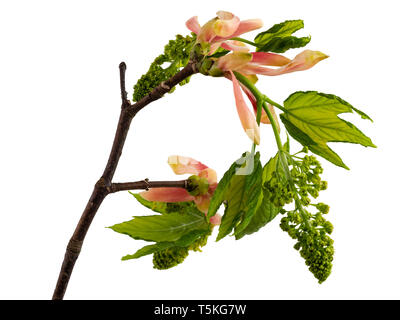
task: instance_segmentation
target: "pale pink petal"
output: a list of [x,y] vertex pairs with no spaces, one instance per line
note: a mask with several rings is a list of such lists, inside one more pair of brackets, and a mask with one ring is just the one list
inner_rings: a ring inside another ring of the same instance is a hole
[[244,33],[246,33],[257,29],[262,27],[264,25],[263,24],[262,20],[258,19],[250,19],[248,20],[240,21],[240,23],[235,32],[231,35],[227,37],[218,37],[218,36],[214,39],[215,41],[226,40],[230,38],[236,37]]
[[216,13],[218,18],[222,20],[230,20],[234,18],[236,16],[230,12],[221,10]]
[[201,27],[198,21],[198,17],[196,16],[193,17],[186,21],[186,27],[191,31],[195,33],[197,36],[200,33]]
[[222,42],[214,42],[216,43],[212,43],[210,44],[210,48],[208,54],[209,55],[211,55],[215,53],[217,49],[221,46]]
[[253,107],[255,111],[255,114],[257,114],[257,101],[256,99],[249,89],[241,83],[240,84],[240,85],[242,89],[245,93],[249,99],[252,104]]
[[235,37],[248,32],[261,28],[263,25],[263,23],[261,19],[247,19],[249,20],[245,20],[241,21],[237,29],[233,35],[231,36],[234,37]]
[[222,42],[222,44],[220,46],[225,49],[231,51],[244,52],[248,52],[249,50],[249,49],[244,43],[239,41],[228,40],[224,42]]
[[231,36],[238,28],[240,23],[240,19],[236,16],[229,12],[223,11],[218,11],[217,14],[218,18],[215,22],[213,26],[213,30],[214,30],[216,36],[225,38]]
[[218,185],[218,183],[216,182],[214,183],[210,183],[208,192],[209,192],[210,195],[214,195],[213,194],[216,189]]
[[217,67],[222,70],[225,71],[234,70],[238,69],[247,65],[250,60],[251,62],[252,56],[250,53],[242,52],[233,52],[219,58],[217,62]]
[[187,192],[186,189],[180,188],[171,188],[153,188],[148,191],[141,192],[140,195],[146,200],[150,201],[169,202],[180,202],[193,201],[194,197]]
[[247,73],[261,74],[263,75],[274,76],[297,71],[301,71],[309,69],[317,63],[322,60],[327,58],[328,56],[318,51],[305,50],[299,54],[292,60],[287,64],[279,68],[274,69],[261,66],[253,63],[249,63],[242,67],[237,71]]
[[237,111],[243,128],[248,136],[254,143],[259,144],[260,142],[260,134],[258,125],[254,116],[247,106],[243,97],[239,83],[232,71],[229,71],[232,79],[235,98]]
[[[241,84],[240,84],[242,89],[248,97],[251,102],[253,106],[254,114],[257,115],[257,101],[254,96],[248,88]],[[280,131],[280,127],[279,123],[278,118],[275,112],[275,108],[270,104],[267,104],[269,109],[270,110],[278,128],[279,133]],[[271,123],[265,110],[262,107],[261,113],[261,117],[260,122],[265,124],[269,124]]]
[[198,175],[199,177],[207,179],[208,182],[211,186],[211,184],[215,184],[218,180],[217,179],[217,175],[216,171],[210,168],[209,168],[202,170]]
[[207,22],[206,24],[202,26],[197,38],[199,42],[207,42],[212,43],[214,38],[216,37],[216,35],[214,29],[214,23],[219,19],[216,17]]
[[216,214],[210,218],[210,223],[213,225],[220,225],[221,223],[222,217],[221,215],[217,213],[218,214]]
[[194,200],[194,201],[196,205],[199,210],[206,214],[208,211],[209,205],[211,200],[211,196],[208,194],[204,195],[196,196]]
[[252,52],[252,60],[251,62],[253,63],[270,66],[282,66],[286,65],[292,61],[290,59],[278,54],[266,52]]
[[[270,124],[270,122],[268,116],[264,110],[265,109],[262,109],[262,113],[261,117],[260,122],[266,124]],[[279,122],[278,125],[278,131],[280,132]]]
[[203,170],[208,168],[207,166],[196,160],[192,158],[183,156],[173,155],[168,158],[168,163],[174,172],[174,173],[179,175],[184,174],[197,174]]
[[[274,119],[277,126],[278,132],[280,132],[280,126],[277,115],[275,112],[275,108],[270,104],[268,103],[267,105]],[[264,123],[269,124],[271,123],[266,113],[265,114],[266,118]]]
[[269,68],[254,64],[250,63],[249,63],[244,66],[243,66],[239,69],[235,70],[241,73],[250,74],[258,74],[272,76],[280,75],[281,74],[286,72],[283,71],[283,67],[281,68],[275,69]]
[[[241,84],[240,84],[242,89],[245,93],[249,99],[252,104],[255,116],[256,114],[257,116],[257,101],[256,99],[249,89],[245,86]],[[261,115],[260,122],[266,124],[270,124],[269,118],[263,108],[261,111]]]
[[319,62],[329,57],[325,54],[319,51],[305,50],[297,55],[289,64],[284,67],[286,73],[297,71],[301,71],[309,69]]

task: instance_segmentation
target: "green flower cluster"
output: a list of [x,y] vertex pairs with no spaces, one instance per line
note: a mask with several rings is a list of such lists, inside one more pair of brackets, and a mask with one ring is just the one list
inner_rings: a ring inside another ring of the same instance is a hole
[[[288,174],[285,175],[283,169],[280,169],[278,161],[275,171],[271,174],[271,178],[264,185],[270,197],[270,201],[277,207],[280,208],[280,212],[285,215],[281,220],[280,226],[282,230],[288,233],[291,238],[297,240],[294,248],[299,251],[309,269],[319,281],[321,283],[326,280],[331,272],[334,250],[333,245],[333,241],[329,236],[333,230],[333,225],[322,216],[329,212],[329,206],[323,203],[312,204],[310,197],[315,198],[319,197],[319,191],[327,189],[327,182],[322,180],[320,176],[323,170],[318,160],[313,156],[305,155],[302,157],[286,154],[289,164]],[[287,211],[282,207],[295,201],[295,209],[291,211]],[[312,206],[316,208],[317,212],[313,214],[302,207]],[[304,149],[300,152],[308,153]]]
[[195,251],[201,251],[201,247],[206,246],[208,238],[212,232],[212,228],[209,233],[204,235],[200,237],[190,245],[186,247],[180,247],[176,246],[159,251],[153,254],[153,267],[156,269],[163,270],[172,268],[183,262],[188,255],[190,250]]
[[[316,215],[304,210],[303,215],[301,215],[298,209],[287,212],[287,216],[282,218],[280,226],[282,230],[288,232],[290,237],[297,240],[294,248],[299,251],[309,269],[319,281],[320,284],[325,281],[331,273],[333,256],[334,254],[333,241],[329,236],[333,230],[333,225],[322,216],[328,207],[326,204],[318,204],[316,208],[323,208],[324,212],[317,211]],[[303,220],[305,213],[311,226],[306,225]]]
[[291,189],[289,182],[278,171],[274,171],[270,180],[265,183],[264,185],[270,197],[270,201],[274,204],[275,207],[282,207],[286,204],[290,204],[294,198],[294,193]]
[[[162,82],[165,81],[175,74],[188,63],[191,50],[196,38],[194,34],[184,37],[178,34],[175,40],[170,40],[168,44],[164,48],[164,53],[158,56],[150,66],[149,70],[140,78],[134,87],[133,101],[138,101],[149,93]],[[189,77],[180,83],[181,86],[189,82]],[[164,67],[165,63],[169,66]],[[175,89],[173,88],[170,92],[171,92]]]
[[153,254],[153,265],[155,269],[163,270],[171,268],[183,262],[188,255],[189,251],[187,247],[171,247],[173,248],[168,248],[161,251],[159,251]]
[[312,203],[308,195],[312,196],[313,198],[317,198],[321,190],[327,190],[327,182],[321,180],[320,175],[323,171],[322,167],[318,160],[313,156],[306,155],[299,161],[294,161],[293,166],[290,173],[295,184],[298,188],[298,193],[300,196],[300,200],[302,204],[306,206]]
[[317,198],[320,190],[326,190],[327,186],[327,182],[321,180],[320,175],[323,171],[321,165],[314,156],[305,155],[304,158],[298,158],[302,161],[296,161],[292,159],[292,168],[290,172],[292,182],[296,186],[296,190],[294,190],[289,181],[282,173],[279,169],[272,173],[270,180],[265,183],[265,187],[269,194],[271,202],[277,207],[282,207],[286,204],[290,204],[294,200],[296,192],[300,197],[300,202],[304,205],[308,205],[312,202],[308,196],[310,195],[314,198]]

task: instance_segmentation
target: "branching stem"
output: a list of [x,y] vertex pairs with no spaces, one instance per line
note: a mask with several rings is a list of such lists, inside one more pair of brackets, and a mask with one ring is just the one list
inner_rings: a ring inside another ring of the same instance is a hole
[[150,182],[145,180],[129,183],[111,183],[118,164],[133,117],[143,108],[152,102],[157,100],[179,83],[190,76],[198,72],[196,65],[197,61],[190,61],[184,68],[169,79],[163,82],[152,90],[149,94],[132,105],[128,99],[125,84],[125,79],[126,65],[123,61],[119,66],[121,94],[122,102],[120,115],[114,140],[107,164],[102,175],[94,187],[93,191],[71,238],[67,246],[66,251],[57,282],[53,295],[53,300],[59,300],[63,299],[66,289],[76,261],[82,248],[83,242],[92,221],[105,197],[111,193],[124,190],[143,189],[147,189],[151,187],[185,187],[186,185],[183,181],[167,182]]

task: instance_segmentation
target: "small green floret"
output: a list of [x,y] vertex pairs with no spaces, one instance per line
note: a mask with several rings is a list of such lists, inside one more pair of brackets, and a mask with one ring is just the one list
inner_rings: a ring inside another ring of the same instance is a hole
[[183,262],[188,255],[188,251],[189,251],[187,247],[173,247],[160,251],[159,251],[153,254],[153,265],[155,269],[163,270],[168,269],[174,267]]
[[[195,35],[191,35],[184,37],[180,35],[177,35],[175,40],[170,40],[168,44],[164,48],[164,53],[158,56],[150,66],[149,70],[140,78],[134,87],[133,101],[138,101],[149,93],[162,82],[170,78],[188,63],[191,49],[196,39]],[[189,77],[180,83],[181,86],[189,82]],[[174,90],[173,88],[170,92]]]
[[310,227],[304,224],[297,210],[287,212],[287,216],[283,217],[280,225],[282,230],[288,232],[289,236],[297,241],[293,248],[299,251],[309,269],[319,281],[320,284],[325,281],[331,273],[333,257],[334,254],[333,241],[329,236],[333,230],[333,225],[322,216],[319,212],[313,215],[307,211],[306,213],[309,218]]
[[188,186],[187,191],[193,196],[197,196],[206,194],[208,192],[209,186],[208,180],[202,177],[196,176],[197,175],[192,175],[192,176],[188,178]]
[[211,227],[209,233],[205,234],[206,235],[201,236],[197,239],[190,245],[186,247],[178,247],[178,246],[165,249],[157,252],[153,254],[153,267],[156,269],[163,270],[171,268],[176,266],[184,261],[189,254],[189,250],[196,251],[201,251],[201,247],[206,246],[208,238],[212,234],[212,229]]

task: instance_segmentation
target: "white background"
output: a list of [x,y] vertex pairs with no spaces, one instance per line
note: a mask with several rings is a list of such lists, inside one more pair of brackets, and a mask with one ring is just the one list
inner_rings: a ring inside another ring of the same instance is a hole
[[[398,1],[219,1],[98,1],[2,1],[0,5],[0,140],[1,144],[0,221],[0,299],[50,299],[52,294],[67,244],[95,183],[100,176],[107,160],[119,114],[120,103],[118,63],[127,62],[127,81],[130,97],[134,84],[168,40],[178,33],[187,34],[184,21],[196,14],[202,24],[212,18],[217,10],[232,11],[242,19],[261,18],[267,28],[286,19],[305,19],[305,29],[298,34],[313,36],[308,48],[330,54],[329,58],[310,70],[277,77],[260,77],[258,87],[273,99],[282,102],[291,93],[298,90],[315,90],[338,95],[367,113],[375,120],[373,124],[354,115],[345,115],[371,138],[379,148],[373,149],[350,144],[330,144],[352,170],[347,171],[322,161],[329,187],[320,198],[331,205],[329,217],[335,227],[334,236],[336,252],[332,274],[324,284],[319,285],[293,247],[293,241],[279,229],[279,218],[257,233],[238,241],[228,237],[217,243],[211,240],[201,253],[191,253],[184,263],[168,271],[152,270],[151,256],[128,262],[119,261],[123,255],[135,252],[144,243],[116,233],[106,227],[149,212],[124,192],[108,196],[97,214],[89,231],[66,293],[67,299],[399,299],[400,274],[399,239],[400,214],[399,207],[398,125],[400,110],[398,97],[399,57]],[[207,78],[199,75],[193,77],[191,83],[147,107],[134,119],[115,178],[118,182],[144,179],[177,179],[165,162],[170,154],[177,154],[194,157],[216,170],[220,178],[232,161],[251,146],[236,115],[231,83],[224,79]],[[265,125],[262,130],[261,152],[264,163],[276,151],[271,128]],[[285,54],[292,58],[299,50],[294,50]],[[251,40],[255,33],[246,36]]]

